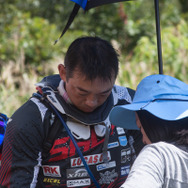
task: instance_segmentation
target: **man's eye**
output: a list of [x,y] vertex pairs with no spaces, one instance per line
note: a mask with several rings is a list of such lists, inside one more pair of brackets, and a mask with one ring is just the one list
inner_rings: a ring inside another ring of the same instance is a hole
[[109,95],[111,91],[107,92],[100,94],[100,96],[104,96],[104,97]]
[[100,94],[100,97],[105,97],[109,94],[104,93],[106,94]]
[[87,96],[87,93],[79,93],[80,96]]
[[108,97],[108,94],[101,94],[97,97],[103,99],[104,99]]

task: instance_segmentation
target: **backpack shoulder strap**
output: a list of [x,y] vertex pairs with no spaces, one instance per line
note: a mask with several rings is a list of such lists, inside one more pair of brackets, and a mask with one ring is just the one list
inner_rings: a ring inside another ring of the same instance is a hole
[[[60,133],[62,129],[62,124],[59,120],[59,118],[55,115],[57,114],[54,114],[52,109],[50,105],[44,100],[43,101],[42,95],[34,93],[33,96],[34,97],[35,97],[41,101],[39,102],[42,102],[50,111],[52,113],[56,116],[55,117],[54,121],[51,126],[48,132],[48,134],[46,140],[44,141],[43,148],[43,152],[42,157],[45,158],[49,155],[49,152],[52,147],[55,140]],[[63,115],[64,120],[66,120],[66,115]]]

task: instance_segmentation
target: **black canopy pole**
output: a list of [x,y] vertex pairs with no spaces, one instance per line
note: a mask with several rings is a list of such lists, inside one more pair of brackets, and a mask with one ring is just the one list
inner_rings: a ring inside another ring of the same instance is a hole
[[154,0],[155,8],[155,12],[156,26],[157,42],[158,56],[159,72],[159,74],[163,74],[163,68],[162,53],[161,39],[160,26],[160,22],[159,7],[159,0]]

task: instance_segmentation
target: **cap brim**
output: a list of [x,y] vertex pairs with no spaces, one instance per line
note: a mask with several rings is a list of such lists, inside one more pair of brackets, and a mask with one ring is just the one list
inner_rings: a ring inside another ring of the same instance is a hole
[[188,101],[184,101],[170,100],[160,100],[153,102],[148,105],[143,109],[146,110],[156,116],[162,119],[166,120],[173,121],[181,119],[188,117]]
[[113,125],[117,126],[122,127],[129,130],[137,130],[139,129],[136,124],[136,122],[135,111],[144,110],[146,110],[155,116],[159,117],[158,118],[170,121],[173,121],[181,119],[188,117],[188,101],[168,100],[159,100],[154,102],[146,103],[135,103],[124,105],[117,106],[112,109],[110,115],[110,120]]
[[136,120],[135,111],[128,110],[124,107],[128,105],[120,105],[122,106],[117,106],[112,109],[110,113],[110,116],[109,117],[112,124],[116,126],[124,128],[128,130],[139,130],[138,126],[137,128]]

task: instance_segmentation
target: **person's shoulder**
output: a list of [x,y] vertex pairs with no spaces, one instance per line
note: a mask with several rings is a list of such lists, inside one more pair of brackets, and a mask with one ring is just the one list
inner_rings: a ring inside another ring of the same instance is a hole
[[45,77],[39,82],[34,85],[44,88],[42,87],[49,87],[53,89],[55,91],[57,90],[57,86],[58,87],[61,80],[61,79],[59,74],[53,74],[55,75],[50,75]]
[[157,152],[161,154],[161,155],[165,155],[165,157],[168,152],[170,156],[171,155],[172,155],[180,153],[187,153],[180,148],[173,144],[161,141],[159,142],[147,145],[144,148],[144,150],[148,150],[146,151],[150,150],[152,152],[156,151]]
[[34,97],[32,97],[27,101],[14,112],[11,117],[13,121],[20,122],[20,124],[24,124],[24,122],[36,122],[41,123],[41,121],[43,121],[46,116],[46,113],[50,114],[51,113],[49,109],[42,103],[41,104],[40,100]]
[[144,146],[140,152],[138,156],[138,157],[137,161],[139,162],[141,161],[142,163],[143,157],[145,161],[146,159],[150,161],[156,160],[157,162],[157,160],[161,161],[161,159],[166,158],[162,156],[165,156],[166,150],[165,152],[166,148],[164,151],[163,147],[161,147],[161,143],[155,143],[153,144],[149,144]]
[[149,144],[145,146],[145,149],[150,148],[164,150],[165,148],[169,148],[174,147],[173,145],[162,141],[159,142],[150,144]]
[[155,148],[165,149],[166,148],[174,148],[172,149],[178,148],[178,147],[171,143],[163,142],[165,141],[162,141],[148,145],[149,146]]

